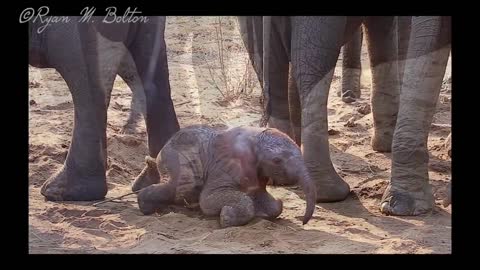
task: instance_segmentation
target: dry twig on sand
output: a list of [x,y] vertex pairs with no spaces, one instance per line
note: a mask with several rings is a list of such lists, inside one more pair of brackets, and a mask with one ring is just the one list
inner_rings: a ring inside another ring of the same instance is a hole
[[92,206],[97,206],[97,205],[112,201],[123,198],[124,197],[135,194],[136,194],[140,191],[134,191],[136,192],[131,192],[120,196],[108,199],[92,204]]

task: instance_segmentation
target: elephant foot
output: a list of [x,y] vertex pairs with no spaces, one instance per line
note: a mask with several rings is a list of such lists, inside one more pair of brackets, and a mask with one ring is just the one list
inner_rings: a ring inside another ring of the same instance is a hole
[[372,149],[375,151],[386,153],[390,153],[392,148],[393,135],[381,135],[380,136],[378,132],[375,132],[371,140]]
[[159,201],[154,198],[157,196],[152,196],[152,190],[149,189],[153,187],[152,185],[151,187],[143,189],[140,191],[137,197],[137,201],[139,208],[140,211],[145,215],[150,215],[156,212],[156,211],[159,207],[158,202]]
[[320,176],[316,182],[317,202],[335,202],[344,200],[350,192],[350,188],[348,184],[333,170],[333,172],[319,174]]
[[239,211],[239,209],[231,206],[226,206],[222,207],[222,209],[220,213],[220,226],[223,228],[235,226],[241,226],[247,224],[250,220],[254,218],[254,213],[253,209],[248,209],[249,210],[248,212],[246,208],[244,211]]
[[155,161],[156,160],[150,157],[148,155],[145,160],[146,160],[146,165],[139,175],[136,177],[132,185],[132,192],[136,192],[142,189],[151,185],[160,183],[160,176],[157,169]]
[[64,167],[45,182],[41,188],[41,193],[48,201],[90,201],[103,199],[107,193],[108,190],[105,175],[100,175],[84,177],[73,171],[69,171]]
[[343,92],[341,96],[344,103],[351,103],[355,101],[356,101],[357,97],[353,90],[347,90]]
[[422,190],[418,191],[410,191],[398,188],[392,187],[391,184],[386,189],[381,201],[380,211],[386,215],[405,216],[414,216],[427,213],[433,209],[434,201],[434,197],[431,191],[431,186],[427,183]]
[[123,126],[121,130],[120,129],[120,134],[132,135],[136,133],[135,125],[125,124],[127,125]]
[[164,207],[173,202],[175,195],[175,189],[167,185],[159,184],[153,184],[143,189],[138,193],[137,200],[138,205],[141,212],[145,215],[150,215],[154,213],[158,210]]
[[273,220],[279,216],[282,213],[283,209],[283,202],[280,200],[275,200],[270,202],[259,204],[255,201],[255,216],[261,218],[269,220]]
[[123,134],[135,134],[136,132],[136,127],[138,123],[142,120],[142,114],[134,111],[133,107],[131,111],[126,123],[120,132]]

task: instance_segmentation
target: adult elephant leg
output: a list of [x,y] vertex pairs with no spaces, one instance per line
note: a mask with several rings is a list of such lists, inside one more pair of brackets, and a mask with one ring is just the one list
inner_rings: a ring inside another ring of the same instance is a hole
[[301,146],[301,110],[300,99],[296,82],[294,78],[292,70],[290,68],[289,76],[288,97],[291,126],[291,133],[295,142],[296,142],[298,146]]
[[434,17],[420,16],[412,18],[412,30],[405,68],[405,77],[400,99],[399,113],[393,140],[392,151],[392,168],[391,181],[382,198],[381,211],[388,215],[416,215],[428,212],[433,208],[434,199],[428,176],[428,163],[429,157],[427,148],[428,134],[435,110],[450,51],[450,17]]
[[448,184],[446,190],[447,188],[445,196],[442,201],[442,205],[445,207],[448,207],[451,203],[451,180]]
[[398,38],[398,54],[399,62],[398,69],[400,81],[402,85],[404,75],[405,67],[405,62],[407,55],[411,29],[411,22],[412,16],[397,16]]
[[[146,124],[148,139],[149,154],[152,158],[156,158],[159,152],[171,136],[180,129],[171,97],[165,39],[164,41],[165,17],[149,17],[149,21],[137,26],[136,33],[136,38],[129,46],[130,51],[134,60],[139,74],[142,80],[146,98]],[[156,178],[158,174],[152,171],[147,164],[135,181],[144,182],[139,178],[148,177]],[[151,182],[155,180],[145,182]]]
[[288,17],[281,17],[276,16],[272,17],[264,17],[264,70],[264,91],[268,96],[267,103],[268,101],[269,113],[268,126],[279,130],[293,138],[291,131],[288,98],[288,85],[289,59],[288,55],[289,49],[286,44],[290,39],[290,23]]
[[327,128],[328,124],[327,117],[327,104],[330,85],[340,50],[346,23],[346,17],[292,17],[292,63],[294,75],[299,90],[302,112],[301,118],[302,124],[302,150],[307,167],[317,186],[317,202],[326,202],[340,201],[346,198],[350,189],[348,185],[336,172],[330,158]]
[[263,16],[238,16],[239,27],[241,36],[249,56],[250,61],[252,65],[262,88],[263,88]]
[[350,103],[354,101],[361,96],[360,86],[361,68],[361,49],[363,38],[363,34],[362,29],[360,26],[356,32],[353,35],[350,41],[345,44],[342,48],[343,55],[342,74],[342,87],[339,95],[345,103]]
[[[250,61],[251,61],[258,78],[264,94],[266,105],[264,109],[267,113],[268,125],[279,129],[288,134],[293,138],[297,138],[290,129],[290,117],[288,105],[290,100],[287,80],[288,68],[289,38],[290,40],[288,19],[283,17],[265,18],[266,35],[264,40],[264,18],[261,16],[239,16],[238,18],[242,39],[249,54]],[[264,41],[267,63],[265,66],[266,76],[264,76]],[[266,81],[267,90],[264,86],[264,78]]]
[[392,141],[398,110],[398,97],[400,90],[400,83],[398,75],[397,36],[395,17],[370,17],[366,19],[365,25],[365,29],[368,40],[368,48],[370,59],[372,74],[372,95],[371,99],[374,124],[374,133],[371,141],[372,147],[375,151],[386,152],[391,152]]
[[130,53],[126,53],[119,67],[118,74],[125,82],[129,87],[132,93],[131,99],[130,112],[128,117],[127,122],[124,126],[122,132],[127,134],[131,134],[135,133],[135,127],[142,118],[142,116],[146,117],[146,99],[145,94],[142,83],[140,77],[137,72],[136,66]]
[[[58,172],[45,182],[41,189],[41,194],[49,200],[58,201],[86,201],[102,199],[107,194],[107,188],[105,171],[106,167],[106,126],[108,101],[122,53],[119,46],[110,46],[112,43],[96,33],[94,28],[82,23],[79,27],[79,38],[75,37],[79,44],[69,57],[63,54],[52,54],[50,58],[54,65],[66,81],[72,95],[74,106],[74,123],[72,141],[64,165]],[[50,47],[51,50],[56,51],[55,47]]]

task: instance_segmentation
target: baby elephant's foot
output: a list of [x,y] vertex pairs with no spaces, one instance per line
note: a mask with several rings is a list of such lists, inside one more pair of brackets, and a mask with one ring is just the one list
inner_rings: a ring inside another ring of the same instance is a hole
[[203,214],[210,216],[216,216],[220,215],[220,226],[223,228],[228,227],[245,225],[255,217],[255,210],[254,203],[251,197],[245,193],[237,190],[229,189],[224,189],[211,192],[210,190],[204,189],[201,194],[199,203]]
[[220,226],[223,228],[235,226],[241,226],[246,224],[254,218],[254,210],[252,204],[251,206],[246,208],[240,209],[238,207],[228,206],[228,205],[223,207],[220,213]]
[[254,199],[255,212],[255,216],[258,217],[270,220],[277,218],[282,212],[283,208],[283,202],[280,200],[275,198],[266,192],[263,192],[256,195]]
[[145,215],[150,215],[154,213],[160,209],[173,202],[175,194],[173,188],[165,184],[155,184],[147,187],[141,190],[138,195],[137,200],[139,207],[140,211]]
[[276,200],[266,207],[262,207],[261,209],[256,209],[256,211],[255,216],[258,217],[269,220],[273,220],[277,218],[282,213],[283,209],[283,202],[280,200]]
[[371,141],[372,150],[384,153],[388,153],[392,151],[392,147],[393,135],[394,125],[392,128],[380,130],[380,129],[374,131]]

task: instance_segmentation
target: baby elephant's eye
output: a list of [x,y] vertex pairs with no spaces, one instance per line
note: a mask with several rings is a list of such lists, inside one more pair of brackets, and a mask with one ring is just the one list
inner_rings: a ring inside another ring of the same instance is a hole
[[276,158],[273,158],[273,163],[277,165],[281,164],[282,163],[282,159],[278,157],[274,157]]

